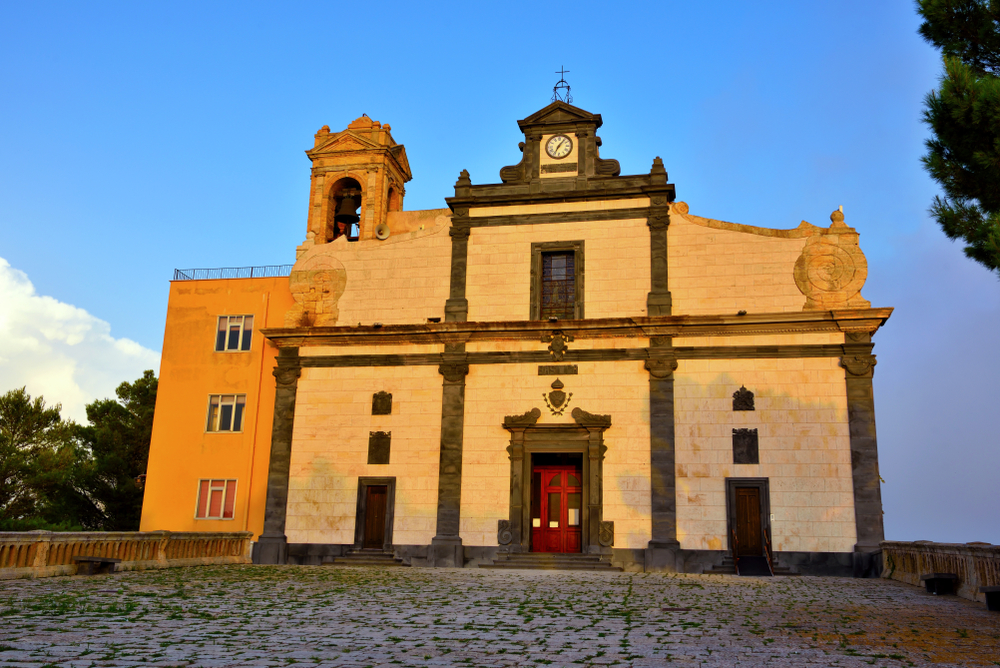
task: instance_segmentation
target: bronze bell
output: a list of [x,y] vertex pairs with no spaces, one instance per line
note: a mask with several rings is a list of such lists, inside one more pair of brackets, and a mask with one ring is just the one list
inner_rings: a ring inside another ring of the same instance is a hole
[[335,222],[350,225],[356,224],[360,221],[360,217],[356,212],[357,206],[354,201],[354,197],[346,196],[340,201],[335,218]]

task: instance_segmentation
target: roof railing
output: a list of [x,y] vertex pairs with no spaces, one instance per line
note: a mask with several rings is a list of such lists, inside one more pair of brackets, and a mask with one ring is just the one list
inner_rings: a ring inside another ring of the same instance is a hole
[[290,275],[293,265],[288,264],[284,265],[273,265],[242,267],[175,269],[173,279],[175,281],[253,278],[286,277]]

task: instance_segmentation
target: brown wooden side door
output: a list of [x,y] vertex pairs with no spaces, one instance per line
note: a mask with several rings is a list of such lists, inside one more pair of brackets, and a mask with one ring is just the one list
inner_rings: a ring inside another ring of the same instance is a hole
[[363,549],[382,549],[384,540],[387,498],[387,485],[372,485],[367,487]]
[[735,487],[736,525],[735,529],[738,548],[737,557],[748,556],[763,556],[760,496],[760,490],[756,487]]

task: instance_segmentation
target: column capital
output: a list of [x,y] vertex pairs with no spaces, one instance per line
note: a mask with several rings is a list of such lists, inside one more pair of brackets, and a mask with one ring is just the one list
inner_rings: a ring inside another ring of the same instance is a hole
[[845,355],[840,358],[840,366],[846,369],[847,373],[852,376],[872,378],[874,372],[874,368],[877,362],[874,354],[855,354],[853,355]]
[[464,383],[465,376],[469,373],[469,364],[464,362],[452,362],[439,365],[438,370],[444,377],[445,381],[452,383]]
[[647,359],[644,363],[644,367],[649,373],[652,378],[659,380],[673,377],[673,373],[678,367],[677,359],[670,357],[658,358]]
[[279,361],[279,366],[275,367],[272,372],[276,380],[277,387],[286,388],[295,386],[301,374],[301,367],[297,364],[293,366],[289,365],[281,365]]

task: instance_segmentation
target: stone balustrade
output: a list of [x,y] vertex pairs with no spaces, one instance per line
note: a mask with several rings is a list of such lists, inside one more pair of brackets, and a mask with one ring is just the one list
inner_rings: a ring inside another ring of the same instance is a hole
[[984,602],[986,596],[978,591],[981,586],[1000,586],[1000,546],[983,543],[954,544],[925,541],[907,542],[885,541],[881,543],[883,559],[883,578],[893,579],[917,586],[921,586],[920,575],[930,573],[953,573],[959,577],[955,593],[964,598]]
[[250,563],[251,532],[59,532],[34,531],[30,532],[0,532],[0,579],[45,577],[76,574],[77,567],[72,558],[79,556],[93,556],[120,559],[117,570],[139,570],[193,565]]

